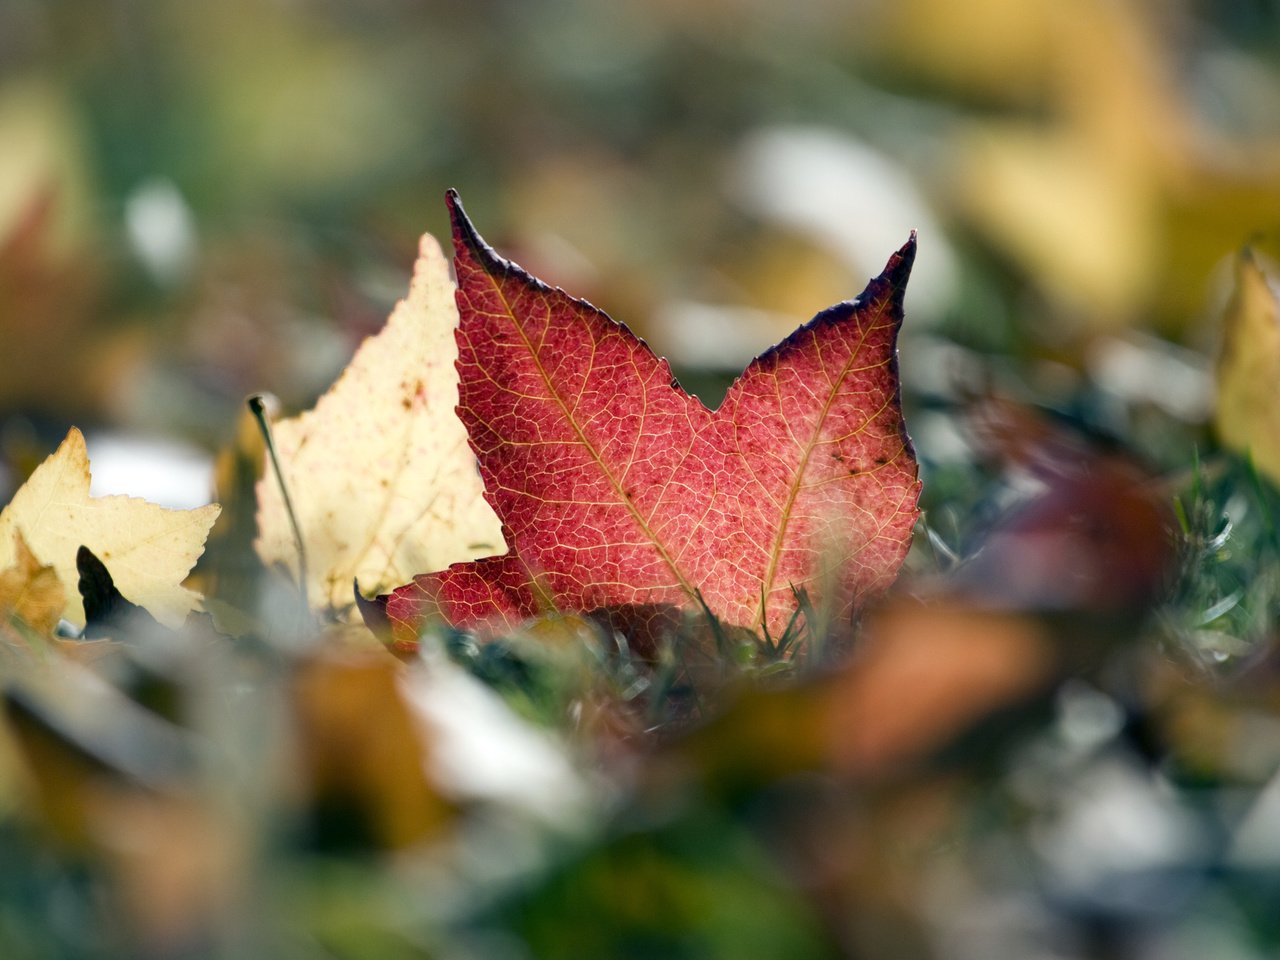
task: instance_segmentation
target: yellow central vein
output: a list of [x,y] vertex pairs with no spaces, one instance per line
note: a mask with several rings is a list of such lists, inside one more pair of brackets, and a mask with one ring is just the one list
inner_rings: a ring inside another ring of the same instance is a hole
[[[803,453],[783,506],[769,557],[765,577],[762,584],[761,601],[752,629],[758,630],[765,617],[769,594],[773,590],[786,533],[796,501],[803,486],[802,481],[812,454],[835,399],[861,351],[870,332],[878,326],[890,301],[887,296],[881,303],[872,322],[865,327],[859,342],[851,352],[825,401],[814,428],[803,447]],[[811,335],[816,336],[816,332],[811,331]]]
[[[552,380],[501,287],[488,270],[483,270],[504,307],[517,332],[562,414],[577,436],[580,443],[590,454],[644,535],[653,545],[662,559],[669,567],[681,586],[691,598],[695,595],[696,589],[688,580],[625,491],[624,487],[614,475],[595,446],[589,439]],[[547,303],[548,317],[546,322],[551,323],[551,305]]]

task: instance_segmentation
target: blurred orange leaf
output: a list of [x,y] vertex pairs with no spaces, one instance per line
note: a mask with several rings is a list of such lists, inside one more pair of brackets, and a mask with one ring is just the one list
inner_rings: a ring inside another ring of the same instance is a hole
[[54,567],[42,564],[31,551],[21,533],[15,529],[13,549],[15,560],[12,566],[0,572],[0,615],[14,616],[40,634],[51,634],[60,618],[66,601],[66,591]]
[[380,844],[395,849],[433,835],[451,820],[452,805],[439,794],[427,774],[429,744],[425,727],[414,714],[402,691],[403,665],[381,650],[328,648],[301,664],[292,684],[294,714],[298,731],[303,783],[322,830],[325,814],[337,814],[347,823],[353,817]]

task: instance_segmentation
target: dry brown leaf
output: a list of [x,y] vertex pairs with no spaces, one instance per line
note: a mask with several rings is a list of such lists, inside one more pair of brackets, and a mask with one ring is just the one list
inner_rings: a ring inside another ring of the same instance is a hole
[[62,614],[66,600],[66,590],[53,566],[42,564],[32,552],[20,530],[13,533],[15,562],[0,574],[0,615],[13,615],[40,634],[51,634]]
[[146,608],[162,625],[179,627],[200,596],[180,585],[202,551],[208,532],[220,509],[216,503],[193,510],[172,510],[135,498],[123,496],[90,497],[90,468],[84,437],[73,427],[57,450],[36,469],[0,515],[0,570],[19,563],[15,535],[20,532],[31,552],[52,565],[67,595],[60,615],[79,627],[84,625],[84,612],[77,588],[76,551],[85,545],[107,565],[118,588],[129,600]]
[[[506,550],[500,526],[487,502],[466,433],[455,413],[457,390],[455,329],[458,316],[446,259],[433,237],[423,236],[408,297],[397,305],[383,330],[364,342],[341,377],[310,411],[274,426],[275,441],[304,540],[308,570],[306,589],[313,606],[349,607],[353,603],[352,581],[357,578],[366,593],[400,585],[418,574]],[[275,477],[269,472],[258,484],[260,535],[255,545],[263,562],[298,569],[296,545]]]
[[403,666],[381,649],[333,646],[319,651],[300,665],[290,689],[298,736],[302,778],[316,814],[341,808],[365,819],[372,838],[388,848],[401,848],[437,834],[452,820],[452,809],[429,777],[426,761],[432,746],[404,693],[401,679]]

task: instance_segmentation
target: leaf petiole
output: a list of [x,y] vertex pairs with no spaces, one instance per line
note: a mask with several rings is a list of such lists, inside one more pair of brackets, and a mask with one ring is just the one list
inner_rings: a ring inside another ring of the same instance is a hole
[[247,405],[257,424],[263,439],[283,501],[295,541],[298,557],[298,587],[304,610],[309,611],[310,607],[307,587],[308,573],[306,554],[300,525],[295,512],[288,488],[284,478],[266,409],[266,400],[263,394],[254,394],[247,398]]

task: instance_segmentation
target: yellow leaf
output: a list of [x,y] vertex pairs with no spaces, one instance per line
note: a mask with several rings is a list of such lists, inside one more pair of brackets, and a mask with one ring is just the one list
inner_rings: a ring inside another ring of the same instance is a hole
[[1254,255],[1246,249],[1237,259],[1235,289],[1226,310],[1223,346],[1218,365],[1216,429],[1224,446],[1243,453],[1250,453],[1258,469],[1274,483],[1280,484],[1280,307],[1275,290]]
[[13,615],[40,634],[51,634],[62,614],[66,600],[66,591],[53,566],[42,564],[30,549],[20,530],[13,533],[15,562],[0,574],[0,615]]
[[1099,328],[1129,318],[1149,294],[1154,266],[1156,238],[1151,219],[1151,185],[1138,173],[1101,157],[1077,131],[1044,132],[1025,124],[992,121],[955,138],[954,182],[957,205],[974,225],[1006,250],[1053,297]]
[[[1274,132],[1277,81],[1253,53],[1172,29],[1161,5],[1132,0],[980,0],[959,4],[946,0],[895,0],[851,5],[851,40],[865,57],[955,106],[931,172],[933,195],[953,218],[976,232],[1045,296],[1057,341],[1136,323],[1184,334],[1212,292],[1210,277],[1223,253],[1245,237],[1274,232],[1275,211],[1280,205],[1280,139]],[[1205,65],[1204,82],[1185,82],[1188,63]]]
[[204,541],[221,508],[215,503],[193,510],[170,510],[137,498],[121,496],[90,498],[90,467],[83,435],[73,427],[57,450],[36,469],[0,515],[0,570],[16,564],[15,534],[20,531],[31,551],[54,567],[67,595],[61,615],[77,626],[84,626],[84,612],[76,585],[79,581],[74,558],[80,545],[88,547],[106,564],[120,592],[133,602],[146,608],[163,625],[179,627],[200,596],[180,585],[203,550]]
[[[487,502],[465,429],[456,416],[457,388],[455,329],[458,316],[446,260],[434,238],[424,235],[408,297],[397,305],[383,330],[363,343],[343,374],[311,411],[274,425],[274,433],[283,472],[302,532],[308,567],[307,592],[313,606],[349,607],[353,601],[352,583],[357,577],[364,592],[398,586],[420,573],[439,570],[453,563],[506,552],[500,524]],[[259,555],[266,564],[282,563],[297,573],[297,549],[275,477],[269,469],[258,486]]]

